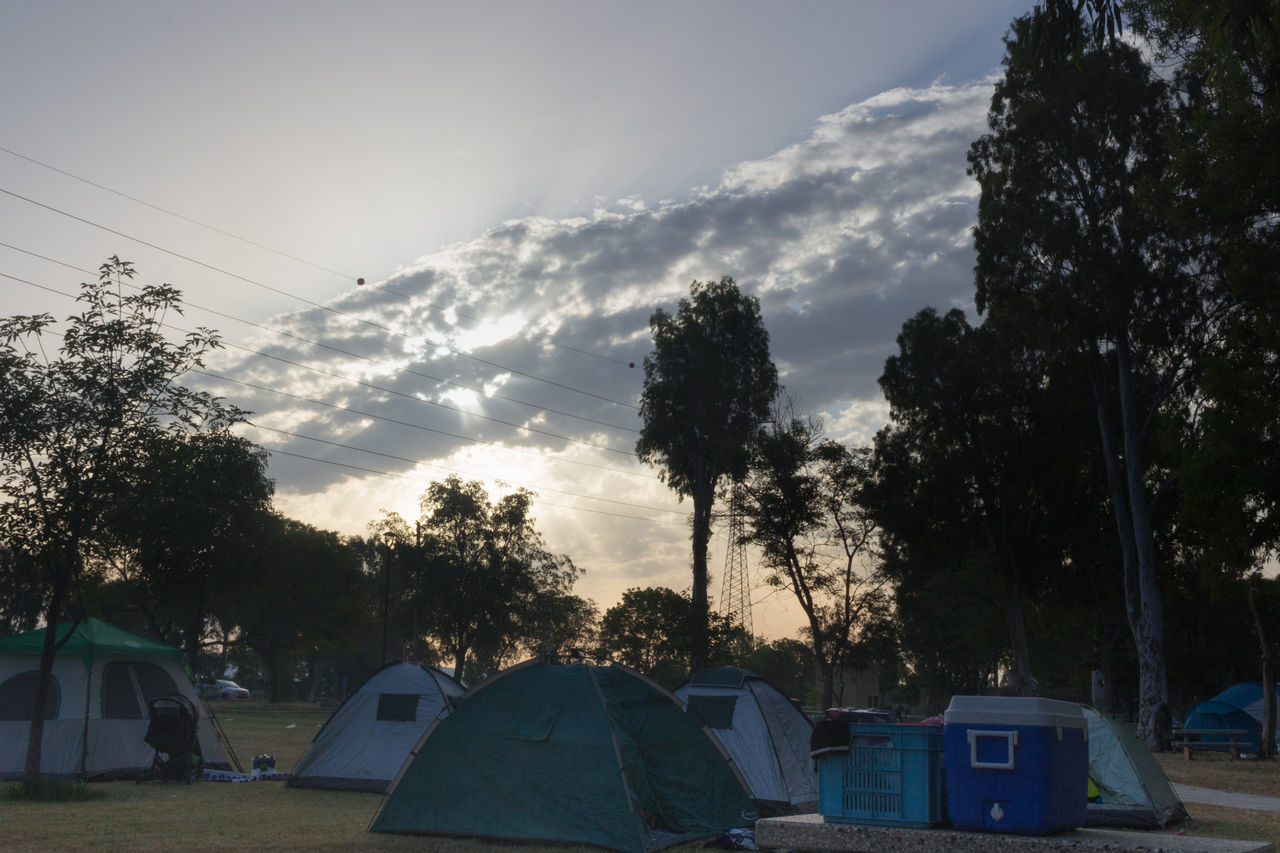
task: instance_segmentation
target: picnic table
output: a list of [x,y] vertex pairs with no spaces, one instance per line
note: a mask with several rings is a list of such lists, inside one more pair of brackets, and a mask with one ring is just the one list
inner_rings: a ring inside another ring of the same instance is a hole
[[[1172,744],[1175,749],[1181,749],[1188,760],[1192,759],[1194,751],[1201,750],[1226,751],[1232,759],[1240,759],[1242,747],[1247,745],[1238,739],[1248,734],[1248,730],[1236,729],[1187,729],[1175,729],[1173,733],[1174,739]],[[1205,736],[1226,737],[1227,741],[1219,740],[1205,740]]]

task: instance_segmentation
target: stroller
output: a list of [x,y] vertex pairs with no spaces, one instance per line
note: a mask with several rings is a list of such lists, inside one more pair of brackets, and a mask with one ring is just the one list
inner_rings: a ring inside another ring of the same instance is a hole
[[197,737],[198,714],[193,703],[184,696],[174,694],[153,699],[148,706],[148,725],[144,738],[145,742],[155,749],[153,764],[139,775],[138,782],[154,779],[181,781],[190,784],[203,775],[203,759]]

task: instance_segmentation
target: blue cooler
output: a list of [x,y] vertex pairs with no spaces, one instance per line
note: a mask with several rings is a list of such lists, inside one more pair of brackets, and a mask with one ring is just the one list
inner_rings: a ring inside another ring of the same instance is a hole
[[1087,810],[1088,758],[1087,725],[1079,704],[1031,697],[955,696],[944,715],[944,756],[948,812],[954,827],[970,830],[1045,836],[1085,825]]

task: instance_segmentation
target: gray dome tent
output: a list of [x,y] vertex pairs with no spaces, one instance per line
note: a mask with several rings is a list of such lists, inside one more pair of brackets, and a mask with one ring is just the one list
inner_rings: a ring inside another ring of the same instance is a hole
[[393,663],[376,672],[338,708],[318,733],[290,776],[287,786],[385,792],[422,734],[464,691],[440,669],[408,663]]
[[701,719],[722,744],[746,780],[757,809],[762,816],[804,813],[815,811],[818,799],[818,780],[810,754],[810,743],[813,727],[807,716],[784,695],[761,677],[745,669],[727,666],[702,671],[674,691],[688,712]]
[[1088,728],[1089,773],[1100,795],[1088,805],[1086,824],[1092,826],[1110,826],[1159,828],[1188,817],[1186,811],[1164,772],[1149,750],[1126,725],[1090,707],[1081,706]]

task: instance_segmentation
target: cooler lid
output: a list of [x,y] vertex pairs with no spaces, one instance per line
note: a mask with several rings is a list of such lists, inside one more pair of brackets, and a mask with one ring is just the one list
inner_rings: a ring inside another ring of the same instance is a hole
[[971,696],[954,696],[944,714],[944,723],[948,725],[958,724],[1007,726],[1011,725],[1038,726],[1088,729],[1080,704],[1037,697]]

